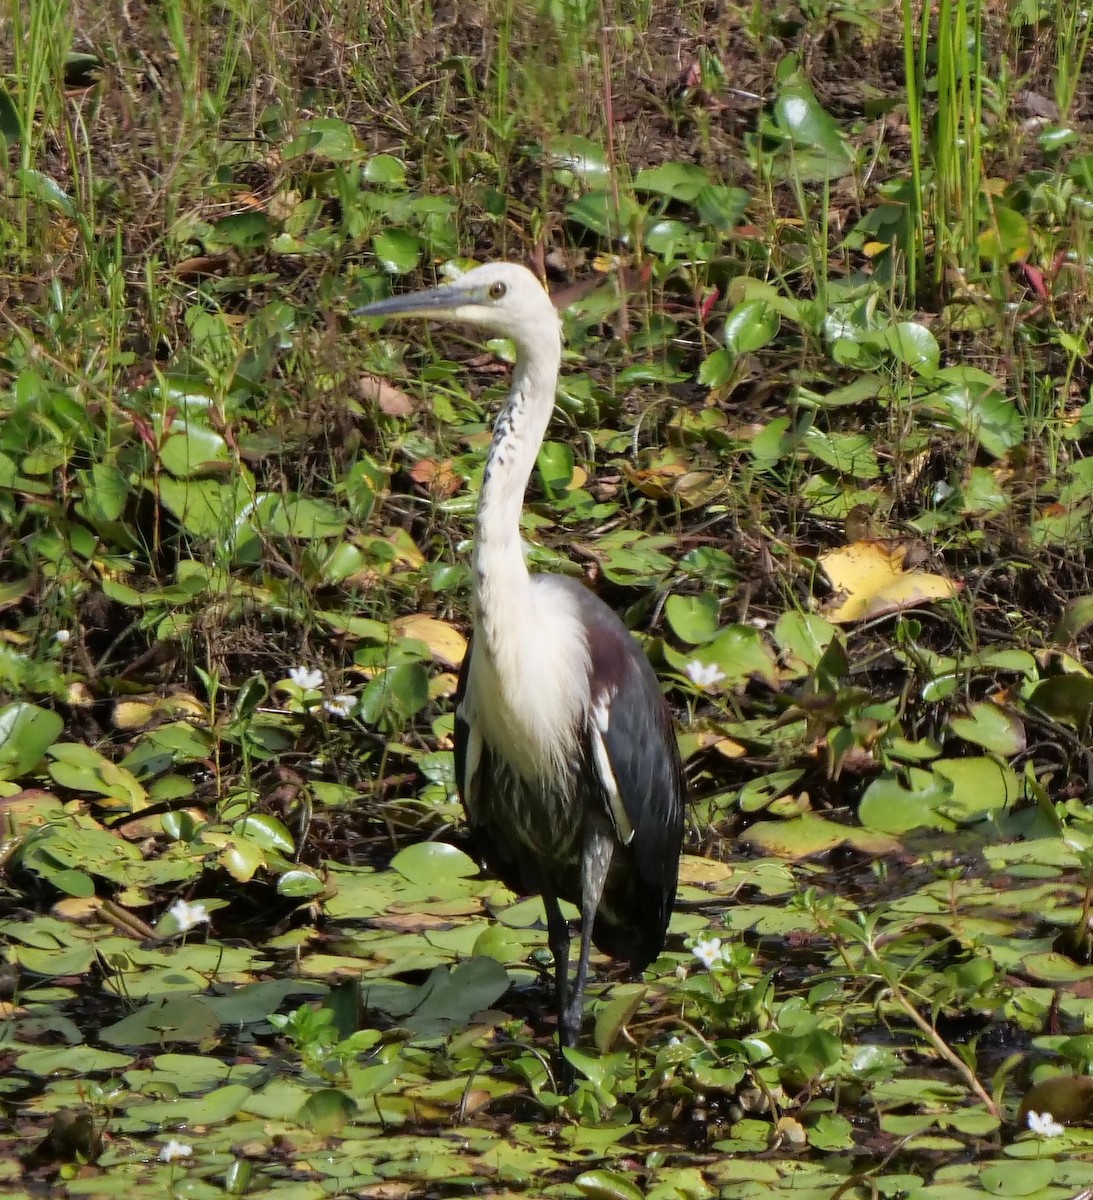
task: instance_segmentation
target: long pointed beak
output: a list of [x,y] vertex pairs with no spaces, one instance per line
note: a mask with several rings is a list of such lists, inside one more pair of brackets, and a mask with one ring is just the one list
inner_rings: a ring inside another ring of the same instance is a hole
[[358,317],[383,318],[396,316],[425,317],[442,314],[467,303],[471,299],[466,289],[451,285],[444,285],[435,288],[376,301],[353,310],[351,316]]

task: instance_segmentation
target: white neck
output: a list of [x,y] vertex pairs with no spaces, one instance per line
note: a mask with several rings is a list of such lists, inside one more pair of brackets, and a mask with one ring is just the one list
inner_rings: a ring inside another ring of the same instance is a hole
[[485,640],[485,648],[494,661],[506,656],[514,614],[528,613],[529,576],[524,560],[520,532],[520,517],[526,488],[553,411],[561,349],[560,328],[551,321],[552,338],[543,334],[533,350],[518,345],[512,390],[495,423],[493,439],[485,469],[477,511],[474,556],[476,626]]

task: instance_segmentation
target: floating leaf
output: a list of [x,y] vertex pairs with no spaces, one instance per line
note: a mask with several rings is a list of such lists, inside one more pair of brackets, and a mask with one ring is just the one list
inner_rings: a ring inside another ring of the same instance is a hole
[[813,814],[807,814],[785,821],[761,821],[754,823],[739,835],[740,840],[773,854],[792,859],[799,859],[829,852],[836,847],[845,843],[855,847],[864,853],[876,856],[898,851],[898,843],[877,833],[839,824]]
[[88,746],[78,743],[56,743],[48,750],[52,761],[49,767],[50,776],[59,784],[78,792],[93,792],[112,800],[134,811],[144,806],[147,801],[146,791],[131,773]]
[[579,1174],[574,1183],[578,1191],[591,1200],[643,1200],[645,1193],[631,1177],[620,1172],[603,1169],[597,1169]]
[[98,1036],[109,1045],[138,1047],[143,1046],[161,1047],[170,1042],[200,1043],[211,1037],[219,1029],[220,1021],[206,1001],[196,996],[170,997],[147,1005],[119,1021],[99,1030]]
[[966,716],[955,716],[950,721],[950,726],[954,733],[968,741],[1004,756],[1011,756],[1024,752],[1026,741],[1023,723],[1016,715],[989,701],[972,704]]
[[391,868],[413,883],[427,883],[446,878],[467,878],[479,875],[479,867],[472,859],[455,847],[443,842],[421,842],[407,847],[399,852],[391,861]]
[[357,1112],[357,1105],[344,1091],[332,1088],[319,1088],[311,1094],[296,1116],[298,1122],[323,1137],[335,1136],[353,1119]]
[[1055,719],[1080,729],[1086,728],[1093,717],[1093,678],[1084,674],[1065,674],[1045,679],[1034,688],[1029,699],[1030,703]]
[[903,776],[888,773],[873,781],[866,790],[859,806],[858,814],[862,824],[886,833],[901,834],[916,828],[924,827],[952,830],[956,825],[943,811],[952,794],[952,788],[948,781],[940,779],[930,771],[912,767]]

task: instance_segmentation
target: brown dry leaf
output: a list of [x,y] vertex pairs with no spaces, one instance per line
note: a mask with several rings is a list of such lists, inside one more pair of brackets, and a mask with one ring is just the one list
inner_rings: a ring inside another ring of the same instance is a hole
[[690,470],[679,476],[672,485],[670,493],[689,508],[705,506],[724,490],[724,480],[711,472]]
[[909,548],[904,544],[891,544],[874,541],[859,541],[820,556],[819,563],[837,595],[820,610],[828,620],[835,623],[850,623],[894,612],[907,607],[953,597],[959,589],[959,584],[940,575],[923,571],[904,569]]
[[226,254],[217,255],[200,255],[184,259],[174,266],[171,273],[181,281],[188,281],[204,277],[220,275],[230,266],[231,260],[230,256]]
[[451,927],[452,923],[451,919],[444,917],[415,912],[398,915],[389,913],[375,915],[369,919],[369,924],[374,927],[393,931],[416,932],[431,929],[446,929]]
[[688,468],[682,463],[665,462],[654,467],[645,469],[624,468],[624,474],[630,485],[646,496],[658,500],[666,500],[672,498],[675,486],[680,478],[688,474]]
[[428,646],[434,658],[446,666],[457,668],[461,663],[466,652],[467,644],[465,637],[452,625],[426,614],[411,614],[397,619],[393,624],[394,631],[400,636],[420,640]]
[[698,732],[695,736],[696,748],[703,750],[712,749],[726,758],[733,759],[746,755],[746,748],[734,740],[724,736],[715,730],[709,729]]
[[455,495],[463,485],[463,478],[452,468],[452,460],[448,459],[440,462],[430,458],[422,458],[416,462],[409,472],[411,478],[415,483],[428,488],[434,496],[443,498]]
[[384,415],[392,417],[408,417],[415,411],[415,406],[411,398],[404,392],[379,377],[369,374],[362,374],[358,383],[359,393],[364,400],[376,404]]

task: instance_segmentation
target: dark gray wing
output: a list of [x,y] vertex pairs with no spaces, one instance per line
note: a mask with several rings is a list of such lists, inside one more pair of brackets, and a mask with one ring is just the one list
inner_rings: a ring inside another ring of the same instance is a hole
[[575,584],[583,622],[588,632],[591,666],[591,708],[586,740],[588,760],[598,780],[597,797],[611,821],[619,841],[620,870],[612,872],[597,928],[597,944],[608,953],[629,958],[638,967],[646,965],[661,949],[674,902],[684,826],[684,776],[670,712],[654,672],[641,648],[617,616],[593,594]]

